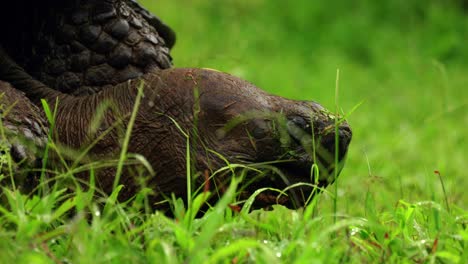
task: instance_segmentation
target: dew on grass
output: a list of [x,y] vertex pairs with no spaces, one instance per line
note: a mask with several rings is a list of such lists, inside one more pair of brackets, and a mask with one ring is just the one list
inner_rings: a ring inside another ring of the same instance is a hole
[[360,230],[360,229],[355,227],[353,228],[352,228],[350,232],[351,236],[354,236],[358,234]]
[[41,214],[39,218],[42,219],[40,220],[46,223],[50,223],[51,222],[53,218],[51,214],[42,214],[42,216]]

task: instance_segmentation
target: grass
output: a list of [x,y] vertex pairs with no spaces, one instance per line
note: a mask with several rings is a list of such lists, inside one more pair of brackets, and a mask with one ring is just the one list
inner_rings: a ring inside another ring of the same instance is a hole
[[[175,66],[216,68],[244,78],[272,93],[291,98],[316,100],[331,110],[338,104],[345,114],[363,102],[348,118],[354,133],[346,165],[337,183],[312,201],[304,210],[292,211],[279,206],[272,211],[237,212],[229,207],[238,182],[234,180],[222,200],[201,218],[194,218],[195,212],[204,199],[203,194],[194,197],[190,208],[186,208],[179,202],[174,202],[177,219],[169,219],[160,213],[142,209],[143,192],[126,204],[106,204],[106,200],[93,200],[94,189],[77,191],[71,194],[56,188],[42,196],[26,196],[11,188],[3,188],[5,203],[0,206],[0,259],[6,263],[185,263],[449,263],[468,263],[468,202],[465,166],[466,162],[468,126],[467,106],[468,62],[468,17],[455,1],[393,1],[379,2],[364,0],[353,2],[332,0],[323,5],[304,0],[286,2],[257,0],[245,1],[225,1],[220,5],[207,0],[185,1],[148,1],[141,1],[178,32],[178,41],[173,51]],[[340,72],[338,94],[334,93],[337,68]]]

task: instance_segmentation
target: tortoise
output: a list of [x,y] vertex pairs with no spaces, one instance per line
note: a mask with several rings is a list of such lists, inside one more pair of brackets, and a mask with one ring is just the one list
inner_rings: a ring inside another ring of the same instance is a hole
[[[346,122],[331,114],[316,102],[291,100],[269,94],[248,82],[228,74],[208,69],[175,68],[153,70],[136,79],[114,85],[109,85],[98,93],[84,96],[73,96],[55,90],[35,79],[0,50],[0,76],[26,95],[36,106],[43,97],[52,105],[58,98],[58,106],[54,133],[56,142],[75,149],[85,149],[93,142],[89,152],[90,157],[102,160],[115,158],[122,150],[119,126],[124,129],[129,126],[131,114],[143,80],[143,97],[136,113],[128,151],[144,156],[156,174],[147,177],[143,185],[154,191],[149,198],[155,208],[163,198],[173,193],[178,197],[186,198],[186,158],[191,158],[193,174],[199,176],[192,179],[196,188],[215,188],[220,191],[232,175],[228,173],[220,174],[215,172],[229,164],[240,164],[263,169],[264,173],[257,177],[250,170],[244,182],[253,182],[242,186],[241,197],[246,198],[262,186],[283,189],[301,181],[307,183],[288,191],[289,197],[270,191],[256,197],[254,208],[262,208],[278,203],[294,209],[304,205],[314,188],[332,183],[341,170],[352,135],[351,129]],[[126,186],[118,198],[125,199],[132,197],[142,186],[131,173],[138,170],[137,165],[130,165],[125,168],[119,183]],[[99,187],[109,194],[115,186],[115,168],[108,168],[97,171]],[[103,102],[113,106],[104,110],[98,126],[92,125],[96,110]],[[320,168],[320,175],[312,168],[315,164]],[[186,157],[187,146],[190,151],[190,157]]]

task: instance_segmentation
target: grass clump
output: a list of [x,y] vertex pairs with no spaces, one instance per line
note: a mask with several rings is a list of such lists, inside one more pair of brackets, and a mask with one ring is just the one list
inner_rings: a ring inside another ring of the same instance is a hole
[[[155,261],[166,263],[209,263],[242,262],[305,263],[313,260],[318,263],[407,262],[434,262],[459,263],[465,258],[468,239],[466,227],[468,216],[467,212],[457,207],[450,213],[439,204],[432,201],[412,203],[400,200],[392,211],[377,212],[371,198],[367,203],[366,216],[354,217],[347,215],[338,215],[335,222],[335,215],[323,213],[319,206],[319,195],[304,210],[294,211],[276,205],[272,211],[255,211],[249,214],[233,211],[229,205],[235,196],[237,181],[235,177],[223,198],[201,218],[195,218],[179,202],[174,203],[175,210],[181,212],[175,219],[169,218],[159,212],[142,212],[139,208],[137,199],[126,204],[115,204],[102,210],[102,205],[90,198],[92,193],[84,191],[71,194],[62,189],[55,189],[47,196],[27,196],[17,191],[4,190],[4,194],[8,199],[8,204],[0,207],[2,239],[0,243],[2,260],[24,263],[85,263],[89,262],[98,263],[151,263]],[[198,195],[193,201],[194,208],[200,200]]]

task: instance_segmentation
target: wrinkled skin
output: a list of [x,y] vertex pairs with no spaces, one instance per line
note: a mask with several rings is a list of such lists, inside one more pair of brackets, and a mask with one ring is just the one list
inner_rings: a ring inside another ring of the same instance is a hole
[[[155,171],[155,175],[147,179],[146,185],[155,191],[152,195],[152,203],[161,200],[162,196],[174,193],[180,197],[186,197],[186,138],[180,129],[191,136],[190,149],[195,172],[203,176],[205,171],[212,172],[226,165],[225,161],[209,150],[219,153],[230,163],[254,164],[264,162],[273,162],[272,167],[280,170],[281,174],[268,173],[248,186],[244,186],[244,198],[260,187],[272,187],[283,188],[296,182],[317,183],[320,187],[332,183],[341,168],[351,137],[351,130],[345,121],[340,123],[335,137],[335,117],[314,102],[296,101],[268,94],[248,82],[227,74],[204,69],[169,69],[144,74],[144,95],[136,116],[128,151],[144,156]],[[101,158],[116,158],[121,150],[121,137],[118,126],[112,129],[116,121],[121,121],[125,129],[138,93],[139,79],[110,87],[97,94],[84,97],[76,97],[60,94],[32,78],[7,58],[0,65],[0,74],[17,88],[25,92],[30,99],[37,103],[39,98],[45,98],[51,105],[58,98],[59,102],[55,134],[60,143],[76,149],[82,149],[99,136],[103,136],[91,150],[89,155]],[[312,187],[300,187],[291,192],[289,197],[278,197],[278,193],[266,193],[257,197],[254,207],[263,207],[277,203],[292,207],[302,206],[312,191]],[[131,197],[139,189],[139,185],[131,174],[129,165],[120,182],[126,187],[121,193],[121,199]],[[110,193],[114,179],[114,170],[99,171],[98,183],[105,192]],[[90,124],[98,108],[104,101],[115,107],[107,109],[98,129],[90,132]],[[210,180],[209,188],[217,186],[221,189],[230,174],[220,174]],[[317,180],[310,170],[314,163],[320,166],[320,176]],[[197,187],[205,183],[205,177],[199,177],[194,180]],[[335,157],[335,138],[338,139],[338,151]],[[341,163],[335,168],[334,157]]]
[[145,72],[172,67],[169,50],[175,43],[175,33],[160,20],[144,9],[133,0],[51,0],[33,1],[18,0],[2,2],[0,12],[0,45],[4,46],[10,56],[31,75],[52,88],[68,94],[86,95],[98,92],[106,85],[113,85],[142,76]]

